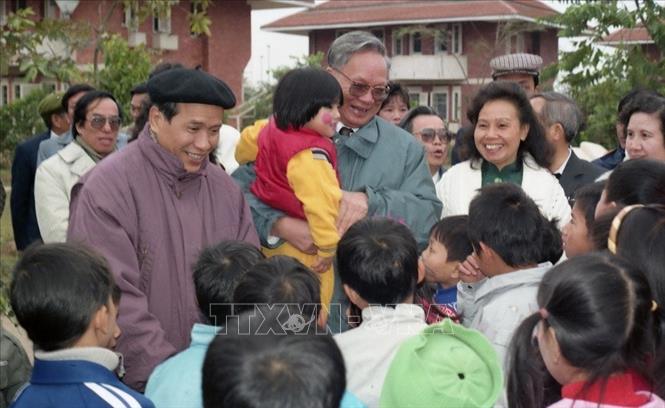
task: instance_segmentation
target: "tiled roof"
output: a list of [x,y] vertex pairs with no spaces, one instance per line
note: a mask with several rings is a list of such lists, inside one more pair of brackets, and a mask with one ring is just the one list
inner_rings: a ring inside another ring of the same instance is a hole
[[556,11],[538,0],[482,0],[468,1],[446,0],[332,0],[318,6],[283,18],[261,27],[271,31],[294,32],[305,32],[310,30],[335,27],[374,26],[393,24],[421,22],[487,20],[515,19],[522,20],[531,20],[556,14]]
[[603,38],[599,43],[611,45],[617,45],[623,43],[627,44],[644,43],[652,43],[654,42],[647,30],[643,27],[639,26],[634,28],[623,28],[611,33]]

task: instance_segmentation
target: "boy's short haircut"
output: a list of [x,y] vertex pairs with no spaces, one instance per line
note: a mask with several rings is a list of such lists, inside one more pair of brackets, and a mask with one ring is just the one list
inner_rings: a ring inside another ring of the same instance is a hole
[[255,264],[265,258],[259,249],[243,241],[223,241],[218,244],[204,249],[200,254],[194,268],[193,276],[197,301],[202,315],[209,319],[212,315],[211,304],[218,304],[214,309],[214,315],[223,322],[225,316],[231,312],[231,304],[233,300],[233,293],[237,285],[247,271]]
[[410,230],[402,224],[387,218],[371,218],[359,221],[350,227],[339,242],[337,252],[337,266],[342,282],[354,290],[367,302],[374,305],[389,305],[401,303],[410,295],[414,293],[417,282],[418,260],[417,244]]
[[236,306],[235,313],[240,313],[257,307],[261,308],[276,305],[286,307],[286,313],[297,313],[302,316],[308,321],[315,321],[320,310],[321,297],[320,292],[320,281],[317,275],[296,259],[288,256],[273,256],[256,264],[242,277],[235,290],[233,297],[233,301]]
[[278,128],[285,131],[290,127],[299,129],[316,116],[322,107],[330,107],[334,104],[343,105],[343,93],[338,81],[329,73],[322,69],[316,68],[301,68],[289,71],[279,82],[275,90],[273,101],[273,111],[275,118],[275,122]]
[[14,268],[10,290],[10,299],[12,308],[19,322],[35,345],[43,351],[53,351],[71,347],[87,330],[95,313],[111,299],[117,303],[120,292],[115,284],[106,260],[102,257],[80,245],[65,243],[34,245],[27,249]]
[[469,239],[467,230],[468,220],[468,215],[457,215],[453,216],[444,217],[433,226],[430,231],[430,237],[440,243],[446,248],[447,254],[447,262],[457,261],[462,262],[473,252],[473,248]]
[[551,254],[544,252],[546,242],[550,237],[545,232],[549,222],[541,213],[534,201],[518,186],[508,183],[499,183],[486,186],[480,189],[478,194],[471,202],[469,208],[469,222],[468,227],[469,237],[476,251],[480,252],[480,242],[484,243],[496,252],[507,265],[515,267],[538,263]]
[[346,387],[344,359],[331,335],[279,335],[279,321],[273,312],[265,316],[266,321],[251,323],[256,317],[250,312],[241,315],[227,327],[226,334],[218,335],[208,348],[202,372],[203,405],[207,408],[223,406],[240,407],[338,408]]

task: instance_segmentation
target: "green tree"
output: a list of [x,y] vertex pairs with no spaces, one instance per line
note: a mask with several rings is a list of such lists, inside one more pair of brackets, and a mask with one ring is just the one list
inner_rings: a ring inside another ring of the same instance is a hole
[[35,90],[23,98],[13,103],[0,108],[0,163],[3,167],[9,160],[17,144],[33,135],[43,131],[47,128],[38,113],[38,104],[50,91],[44,88],[40,88]]
[[[121,105],[124,113],[129,113],[130,105],[130,91],[137,84],[146,80],[152,65],[150,52],[143,46],[135,47],[129,47],[128,43],[121,37],[117,35],[112,35],[105,39],[102,44],[102,48],[104,57],[104,68],[98,73],[97,82],[93,82],[98,88],[106,90],[113,94]],[[130,116],[125,114],[125,122],[131,122]]]
[[632,11],[628,7],[628,2],[614,0],[610,1],[578,3],[568,7],[564,13],[549,19],[561,27],[560,37],[582,37],[574,41],[575,50],[567,52],[560,52],[557,63],[547,68],[543,74],[543,80],[550,79],[561,73],[561,83],[578,103],[587,117],[587,129],[582,132],[581,139],[600,143],[608,147],[616,145],[614,125],[616,121],[616,107],[621,97],[634,87],[642,87],[665,92],[665,59],[655,60],[646,55],[640,46],[626,44],[613,49],[598,47],[597,43],[610,33],[620,28],[634,28],[640,26],[645,28],[661,52],[665,52],[665,8],[652,0],[636,0]]

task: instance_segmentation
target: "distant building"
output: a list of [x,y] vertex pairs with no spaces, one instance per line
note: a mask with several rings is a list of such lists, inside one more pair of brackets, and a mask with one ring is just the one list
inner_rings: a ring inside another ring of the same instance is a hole
[[659,49],[645,27],[639,24],[636,28],[623,28],[613,32],[604,37],[598,44],[606,45],[616,47],[632,47],[636,46],[641,47],[645,54],[654,61],[659,61],[663,56],[663,51]]
[[[187,17],[195,6],[191,0],[175,0],[166,16],[148,16],[140,25],[131,9],[125,9],[121,0],[0,0],[0,25],[4,25],[8,14],[23,8],[31,7],[37,19],[57,19],[68,18],[74,21],[85,21],[99,25],[110,11],[111,13],[107,23],[108,32],[120,34],[132,47],[143,43],[149,48],[161,51],[160,59],[166,61],[177,61],[189,67],[200,65],[203,69],[225,80],[232,88],[238,99],[242,101],[242,88],[243,72],[250,58],[251,48],[251,11],[272,8],[300,6],[312,6],[315,0],[237,0],[211,1],[206,13],[212,22],[210,27],[211,33],[210,37],[192,35]],[[26,95],[42,83],[28,83],[19,74],[17,69],[11,69],[8,76],[0,77],[0,106]],[[72,56],[81,69],[89,69],[93,63],[94,45],[92,41],[88,47],[76,51]],[[66,85],[50,80],[45,80],[53,89],[62,90]],[[98,63],[103,63],[102,57]]]
[[369,30],[385,42],[391,60],[390,79],[406,85],[415,104],[430,105],[448,121],[453,131],[462,124],[468,103],[480,86],[491,81],[490,58],[506,53],[525,52],[541,55],[546,66],[557,60],[558,46],[557,28],[537,23],[537,19],[558,14],[555,10],[537,0],[444,1],[440,0],[332,0],[309,9],[286,17],[261,27],[265,30],[309,36],[309,50],[311,54],[321,51],[325,53],[335,38],[351,30]]

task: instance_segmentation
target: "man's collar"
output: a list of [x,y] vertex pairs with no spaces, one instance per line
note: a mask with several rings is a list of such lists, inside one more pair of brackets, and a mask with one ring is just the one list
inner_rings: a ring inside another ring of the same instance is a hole
[[571,157],[572,153],[572,150],[569,146],[568,149],[568,155],[566,159],[562,164],[557,170],[552,173],[554,174],[562,174],[566,167]]

